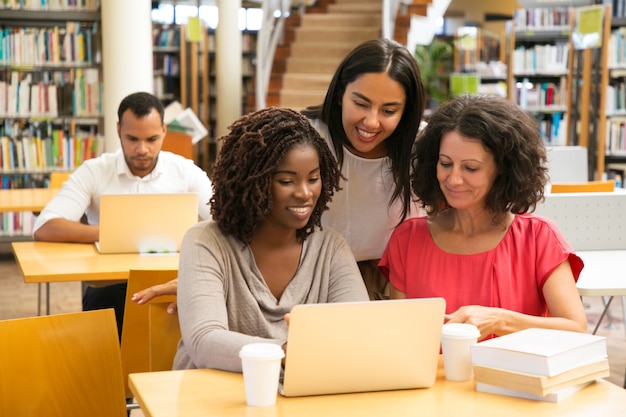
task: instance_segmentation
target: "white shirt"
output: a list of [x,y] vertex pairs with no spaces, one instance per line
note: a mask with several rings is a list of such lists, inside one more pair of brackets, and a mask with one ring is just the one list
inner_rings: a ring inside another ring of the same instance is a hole
[[101,194],[138,194],[161,193],[197,193],[199,197],[199,218],[210,219],[210,213],[208,203],[212,193],[211,183],[206,173],[191,160],[167,151],[160,151],[154,171],[142,178],[133,175],[125,162],[122,150],[118,148],[116,152],[103,154],[99,157],[87,160],[72,173],[55,197],[48,203],[36,220],[33,229],[33,233],[49,220],[55,218],[63,218],[78,222],[85,213],[90,225],[99,225],[100,199]]
[[[354,155],[344,145],[342,173],[347,180],[341,180],[340,185],[342,189],[334,194],[332,201],[329,205],[329,210],[322,215],[322,225],[330,227],[340,232],[345,238],[357,261],[380,259],[393,230],[400,220],[402,209],[401,201],[397,198],[390,206],[389,202],[395,186],[391,170],[391,159],[387,157],[368,159]],[[326,141],[334,155],[334,150],[327,126],[318,119],[309,121]],[[422,211],[416,203],[411,203],[409,217],[413,217]]]

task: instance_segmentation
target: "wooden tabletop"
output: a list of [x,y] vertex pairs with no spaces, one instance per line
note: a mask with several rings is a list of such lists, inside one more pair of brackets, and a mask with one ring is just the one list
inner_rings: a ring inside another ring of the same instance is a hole
[[25,188],[23,189],[4,189],[0,190],[0,212],[16,212],[25,211],[40,212],[59,190],[58,188]]
[[626,296],[626,250],[599,250],[593,251],[579,251],[575,252],[583,259],[584,267],[577,283],[577,287],[578,291],[581,296]]
[[[246,405],[242,374],[207,369],[130,374],[129,385],[146,417],[211,416],[279,417],[360,416],[405,416],[470,417],[474,416],[515,417],[587,417],[591,416],[622,417],[626,415],[626,390],[601,379],[558,403],[527,400],[512,397],[476,392],[474,382],[454,382],[445,380],[441,365],[436,383],[432,388],[381,392],[288,398],[278,395],[276,405],[268,407],[250,407]],[[384,361],[384,353],[380,359]]]
[[17,262],[23,275],[25,283],[88,281],[100,281],[127,280],[131,269],[178,270],[179,254],[99,254],[94,244],[62,243],[35,241],[26,242],[12,242],[13,251]]

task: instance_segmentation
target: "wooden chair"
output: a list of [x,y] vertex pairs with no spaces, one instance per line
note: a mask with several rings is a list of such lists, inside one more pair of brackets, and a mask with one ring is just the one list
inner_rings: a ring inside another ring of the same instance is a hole
[[0,414],[4,416],[90,417],[126,417],[127,413],[116,323],[113,310],[107,309],[0,321]]
[[50,174],[50,179],[49,188],[61,188],[64,182],[67,180],[71,173],[71,172],[64,171],[66,172],[55,171]]
[[131,398],[132,394],[128,386],[128,374],[132,373],[165,370],[172,369],[173,358],[176,352],[178,342],[180,338],[180,332],[177,315],[171,315],[167,313],[166,306],[175,300],[175,296],[166,296],[158,297],[143,305],[139,305],[131,300],[132,294],[149,287],[167,282],[177,277],[178,270],[131,270],[129,274],[122,331],[121,349],[124,384],[127,398]]
[[611,180],[591,181],[587,182],[571,183],[552,183],[551,188],[551,193],[561,193],[584,192],[613,192],[615,189],[615,180]]

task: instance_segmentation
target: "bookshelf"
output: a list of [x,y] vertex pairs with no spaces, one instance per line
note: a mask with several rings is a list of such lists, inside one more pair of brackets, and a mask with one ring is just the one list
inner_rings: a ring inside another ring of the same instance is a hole
[[610,40],[607,47],[608,51],[607,65],[608,69],[608,84],[606,90],[606,137],[604,157],[605,157],[606,169],[609,178],[616,178],[616,174],[620,176],[619,186],[623,188],[623,180],[626,169],[626,140],[625,136],[626,130],[626,44],[626,10],[624,6],[625,0],[620,0],[613,5],[612,11]]
[[[102,87],[100,66],[101,47],[98,5],[95,1],[83,2],[84,6],[64,6],[52,0],[28,3],[30,7],[15,8],[22,2],[12,1],[2,2],[0,8],[0,20],[4,24],[0,30],[0,187],[4,189],[48,187],[50,173],[57,171],[71,171],[84,161],[101,153],[103,142],[98,134],[102,129]],[[0,241],[29,238],[34,215],[29,212],[17,213],[9,212],[0,214],[2,229]]]
[[477,76],[479,81],[476,92],[483,94],[492,94],[507,97],[507,80],[506,48],[505,35],[501,35],[474,27],[459,27],[454,42],[454,70],[456,74],[467,74]]
[[[215,84],[217,80],[215,60],[216,53],[215,30],[203,27],[200,42],[190,42],[185,25],[155,24],[153,26],[153,53],[154,87],[155,94],[167,105],[173,101],[179,101],[184,108],[190,107],[209,131],[208,137],[194,147],[194,159],[199,166],[209,173],[215,158],[216,122],[215,110],[217,101]],[[255,72],[257,31],[242,30],[242,115],[254,110],[254,76]]]
[[180,98],[181,93],[180,88],[181,67],[180,56],[180,48],[181,44],[180,31],[180,26],[172,25],[153,24],[153,62],[154,84],[154,94],[166,105]]
[[556,6],[552,7],[542,6],[516,10],[509,32],[509,58],[508,62],[507,89],[509,98],[523,108],[534,114],[539,122],[543,138],[547,145],[568,145],[567,137],[569,60],[571,54],[570,35],[570,6]]

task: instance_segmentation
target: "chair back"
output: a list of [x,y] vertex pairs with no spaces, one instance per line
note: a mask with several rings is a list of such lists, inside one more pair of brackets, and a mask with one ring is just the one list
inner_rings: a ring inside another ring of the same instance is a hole
[[[132,373],[171,369],[180,335],[177,315],[170,315],[165,311],[166,305],[175,300],[175,296],[166,296],[158,297],[145,304],[140,305],[131,300],[132,294],[152,286],[165,283],[177,277],[178,270],[131,270],[129,274],[125,305],[121,344],[122,366],[127,397],[133,397],[128,385],[128,375]],[[151,341],[153,337],[157,338],[161,341],[153,343],[153,349],[151,349]],[[159,329],[156,323],[160,323],[163,328]],[[163,305],[159,313],[158,304]],[[155,324],[153,331],[151,322]]]
[[589,181],[587,182],[569,183],[551,183],[551,193],[567,193],[590,192],[613,192],[615,189],[615,180],[611,179],[612,180]]
[[66,171],[63,172],[57,171],[50,173],[50,179],[49,188],[52,188],[57,189],[61,188],[63,184],[69,177],[71,173]]
[[127,415],[120,355],[120,350],[114,313],[112,309],[107,309],[0,321],[0,415],[12,416],[83,417],[123,417]]
[[570,245],[576,250],[619,250],[626,249],[626,193],[608,192],[599,193],[578,193],[546,194],[544,203],[538,203],[535,213],[552,219],[557,225]]

